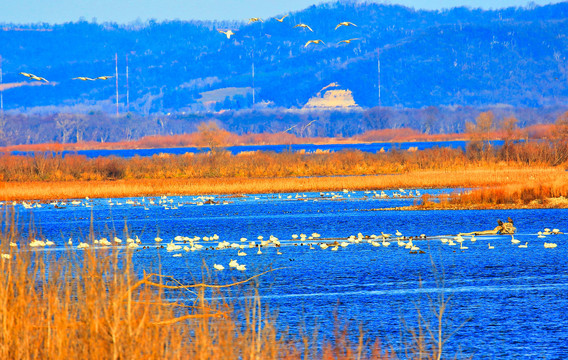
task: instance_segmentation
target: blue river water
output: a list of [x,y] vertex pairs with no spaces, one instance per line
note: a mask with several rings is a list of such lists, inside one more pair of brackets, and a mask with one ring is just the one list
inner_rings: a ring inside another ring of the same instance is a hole
[[[352,144],[303,144],[281,145],[252,145],[234,146],[226,147],[225,150],[229,151],[233,154],[250,151],[267,151],[280,153],[286,151],[304,151],[309,152],[324,151],[335,152],[343,150],[357,150],[375,153],[382,150],[389,151],[394,148],[401,150],[407,150],[411,148],[422,150],[434,147],[448,147],[465,149],[468,141],[442,141],[438,142],[403,142],[399,143],[393,142],[364,143]],[[75,154],[84,155],[88,158],[94,158],[102,156],[115,156],[129,158],[136,156],[142,157],[163,154],[184,154],[189,152],[196,153],[204,151],[204,148],[192,147],[180,147],[176,148],[134,149],[100,150],[63,151],[61,155]],[[13,151],[12,154],[19,155],[30,155],[34,152]],[[500,140],[495,140],[490,142],[495,145],[500,145],[504,142]]]
[[[65,246],[70,236],[75,245],[88,234],[91,215],[97,238],[117,235],[125,243],[124,224],[128,225],[129,237],[141,239],[141,247],[134,252],[135,265],[141,270],[160,264],[162,272],[188,284],[200,279],[204,264],[212,271],[212,275],[220,284],[243,279],[271,268],[285,268],[262,276],[259,280],[259,291],[262,302],[278,312],[278,324],[295,335],[300,324],[317,325],[319,330],[329,338],[335,325],[334,312],[341,323],[349,323],[356,331],[361,324],[369,339],[379,338],[383,344],[400,352],[402,348],[401,334],[403,320],[415,325],[418,308],[429,317],[428,295],[435,298],[441,289],[451,298],[445,319],[445,330],[448,335],[457,330],[446,345],[446,357],[493,359],[565,359],[568,353],[568,270],[566,264],[568,253],[568,235],[560,234],[538,238],[537,233],[547,228],[568,231],[568,209],[429,211],[404,211],[387,209],[414,204],[418,194],[389,189],[381,198],[381,192],[352,192],[242,195],[238,197],[219,196],[80,200],[76,205],[69,203],[28,208],[16,204],[20,224],[27,224],[32,215],[37,238],[42,237],[54,241],[56,246],[33,251],[74,251]],[[467,235],[461,249],[459,243],[452,247],[440,240],[462,232],[491,229],[509,216],[514,220],[520,244],[513,244],[509,235],[479,236],[473,243]],[[188,242],[173,240],[176,236],[201,238],[193,243],[205,246],[197,251],[168,251],[157,246],[154,238],[159,234],[164,246],[173,242],[187,247]],[[381,235],[381,231],[391,235],[390,246],[372,245],[365,238],[359,243],[347,241],[350,235]],[[397,230],[407,238],[426,234],[426,239],[414,239],[413,243],[426,253],[412,254],[393,239]],[[261,234],[266,241],[271,235],[279,239],[281,247],[267,246],[262,248],[262,254],[247,246]],[[246,245],[244,249],[209,250],[222,241]],[[315,245],[310,249],[309,243],[330,243],[334,241],[347,242],[347,247],[339,246],[336,251]],[[322,236],[302,241],[292,239],[292,234],[317,234]],[[246,271],[229,270],[230,259],[246,265]],[[437,267],[444,286],[437,284],[432,265]],[[421,194],[436,194],[451,190],[422,190]],[[223,264],[226,270],[214,272],[213,264]],[[544,242],[557,243],[555,249],[544,248]],[[187,294],[177,294],[175,300],[182,301]],[[204,236],[217,239],[205,241]],[[238,257],[239,250],[247,255]],[[24,234],[30,230],[23,225]]]

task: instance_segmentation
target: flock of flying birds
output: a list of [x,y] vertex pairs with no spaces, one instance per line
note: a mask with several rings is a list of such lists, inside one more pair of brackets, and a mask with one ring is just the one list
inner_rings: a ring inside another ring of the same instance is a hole
[[[91,81],[102,80],[108,80],[114,76],[101,76],[93,78],[81,76],[73,78],[73,80]],[[43,77],[37,76],[33,74],[24,72],[18,73],[27,77],[32,80],[41,81],[48,83],[49,81]],[[335,30],[343,26],[353,26],[357,27],[357,25],[349,21],[339,22],[335,28]],[[236,33],[231,30],[222,30],[218,29],[218,32],[224,34],[229,39]],[[304,46],[305,47],[311,44],[325,44],[322,39],[308,40]],[[293,28],[301,28],[306,29],[313,32],[312,28],[304,23],[301,23],[294,26]],[[254,17],[250,18],[248,24],[256,22],[263,22],[262,18]],[[344,43],[349,44],[353,41],[359,40],[359,38],[353,38],[351,39],[341,40],[338,44]],[[289,15],[285,15],[281,18],[273,18],[282,24],[285,18]]]
[[[229,38],[236,33],[231,30],[222,30],[218,29],[218,32],[226,35],[227,39],[231,39]],[[353,26],[357,27],[357,25],[351,22],[345,21],[339,23],[335,28],[335,30],[343,26]],[[307,41],[304,47],[306,47],[311,44],[325,44],[320,38],[315,40],[311,40]],[[312,28],[306,24],[302,23],[294,25],[293,28],[301,28],[306,29],[313,32]],[[263,22],[262,18],[254,17],[250,18],[248,24],[256,22]],[[350,44],[352,41],[359,40],[357,37],[352,39],[342,40],[337,44],[345,43]],[[289,15],[285,15],[281,18],[273,18],[282,24],[285,18]]]
[[[84,77],[80,77],[73,78],[73,80],[92,81],[99,80],[107,80],[113,77],[114,76],[101,76],[94,78]],[[48,80],[42,77],[37,76],[33,74],[24,72],[22,72],[18,73],[29,78],[33,80],[49,82]]]

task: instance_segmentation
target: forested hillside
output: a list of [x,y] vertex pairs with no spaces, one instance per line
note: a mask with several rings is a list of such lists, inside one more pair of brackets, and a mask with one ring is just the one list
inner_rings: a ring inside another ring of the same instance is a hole
[[[218,103],[216,110],[252,107],[252,63],[255,70],[255,102],[278,107],[301,107],[324,86],[334,81],[352,91],[355,101],[364,108],[378,105],[378,52],[381,60],[381,106],[412,107],[462,105],[478,106],[502,103],[517,106],[535,107],[566,102],[568,3],[530,8],[513,8],[489,11],[461,8],[444,11],[416,11],[402,6],[342,2],[314,6],[289,15],[281,23],[273,19],[248,24],[244,21],[231,23],[167,21],[130,24],[100,24],[84,21],[57,25],[41,24],[2,24],[0,32],[0,54],[2,58],[4,86],[29,80],[18,73],[27,72],[45,77],[51,82],[42,86],[21,86],[4,90],[4,108],[22,110],[41,107],[54,112],[64,109],[80,111],[96,105],[103,111],[114,112],[115,79],[92,82],[71,79],[78,76],[115,75],[115,53],[118,58],[120,112],[130,111],[146,114],[216,109],[204,107],[200,92],[230,87],[249,88],[248,93],[211,100]],[[128,110],[126,106],[126,56],[128,56]],[[217,29],[232,29],[236,34],[229,39]],[[340,21],[349,21],[357,25],[335,28]],[[322,39],[326,44],[304,44],[313,39]],[[300,23],[308,24],[313,30],[292,27]],[[356,38],[349,44],[338,41]]]
[[[236,133],[282,131],[293,125],[318,120],[303,133],[301,125],[289,131],[299,136],[350,136],[374,129],[409,127],[426,133],[463,132],[467,121],[473,121],[481,111],[494,110],[498,121],[506,116],[516,116],[521,126],[553,121],[565,110],[567,101],[568,3],[538,7],[489,10],[458,8],[442,11],[419,11],[401,6],[351,2],[337,2],[315,6],[290,14],[281,23],[273,18],[251,23],[245,21],[225,22],[177,21],[118,24],[82,21],[62,24],[0,24],[0,55],[2,59],[2,97],[5,113],[0,122],[0,143],[5,144],[90,140],[103,141],[132,139],[155,134],[176,134],[195,131],[200,122],[214,120],[222,127]],[[330,83],[338,83],[342,89],[350,90],[355,101],[362,109],[347,112],[330,110],[300,111],[309,99]],[[83,81],[75,77],[115,76],[115,53],[117,57],[118,79]],[[25,72],[46,78],[49,82],[32,80],[19,73]],[[229,29],[236,33],[229,39],[218,31]],[[380,108],[379,103],[378,53],[380,57]],[[345,20],[357,25],[335,27]],[[305,45],[308,41],[318,39],[324,43]],[[312,30],[294,26],[301,23],[309,25]],[[119,119],[115,115],[117,89]]]

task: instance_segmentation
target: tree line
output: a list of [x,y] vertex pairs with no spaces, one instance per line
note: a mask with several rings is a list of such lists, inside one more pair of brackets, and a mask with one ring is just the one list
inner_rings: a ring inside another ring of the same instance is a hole
[[97,142],[101,143],[131,141],[137,140],[150,136],[169,136],[196,133],[202,123],[213,123],[219,128],[236,135],[255,134],[277,135],[285,142],[291,141],[286,134],[299,138],[334,137],[343,138],[359,137],[365,141],[380,141],[382,138],[373,138],[372,131],[387,129],[410,129],[422,134],[447,134],[472,132],[467,123],[475,123],[481,114],[490,112],[492,116],[488,126],[482,125],[494,131],[509,126],[510,119],[514,117],[516,128],[524,128],[544,124],[553,124],[568,108],[560,107],[532,108],[492,107],[485,108],[463,107],[428,107],[420,109],[402,109],[378,107],[360,111],[290,111],[283,109],[246,110],[217,113],[178,114],[162,115],[142,115],[134,113],[122,114],[118,117],[104,112],[37,114],[7,113],[0,115],[0,145]]

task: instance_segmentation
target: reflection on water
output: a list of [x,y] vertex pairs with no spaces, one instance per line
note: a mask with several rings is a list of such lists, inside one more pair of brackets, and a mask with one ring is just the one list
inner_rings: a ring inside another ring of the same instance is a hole
[[[65,209],[55,209],[51,204],[29,210],[17,205],[21,224],[27,224],[32,212],[38,233],[56,243],[50,251],[69,251],[64,246],[69,236],[76,240],[87,233],[92,215],[98,237],[107,236],[109,229],[124,240],[123,228],[126,220],[131,237],[138,236],[145,249],[135,252],[134,259],[139,269],[160,265],[165,273],[187,283],[200,278],[203,265],[223,264],[227,270],[231,258],[247,266],[247,271],[213,271],[214,278],[223,283],[245,278],[270,268],[285,268],[265,275],[259,280],[262,301],[278,312],[281,326],[296,329],[298,324],[318,324],[321,331],[331,335],[334,311],[353,326],[363,325],[371,338],[380,337],[384,342],[398,346],[401,320],[416,321],[416,307],[428,310],[427,295],[435,296],[439,290],[432,272],[432,261],[443,274],[443,290],[453,296],[447,318],[450,331],[471,318],[448,343],[449,354],[453,354],[460,349],[464,355],[473,355],[477,358],[563,358],[568,352],[568,332],[564,326],[568,321],[568,271],[565,264],[568,253],[567,235],[550,235],[543,239],[536,235],[545,228],[568,230],[568,209],[438,211],[383,211],[379,209],[412,204],[417,197],[398,191],[385,191],[388,198],[380,198],[380,192],[354,192],[248,195],[240,197],[193,197],[143,198],[83,201],[77,205],[58,203]],[[247,245],[261,234],[265,241],[271,235],[278,237],[281,247],[265,247],[258,256],[255,249],[244,247],[245,256],[237,256],[238,249],[182,251],[182,257],[172,257],[173,253],[157,248],[154,239],[158,233],[166,245],[177,236],[200,237],[195,243],[210,248],[222,241]],[[497,219],[513,218],[521,245],[528,241],[527,249],[512,244],[510,236],[477,237],[476,243],[465,237],[465,250],[442,243],[440,238],[461,232],[495,228]],[[315,246],[311,250],[307,243],[345,241],[351,235],[380,235],[381,231],[392,235],[389,246],[373,246],[364,239],[333,251]],[[397,230],[407,237],[425,234],[428,238],[412,240],[426,254],[412,254],[392,239]],[[292,234],[318,234],[322,237],[302,242],[292,240]],[[544,249],[544,241],[558,243],[557,249]],[[220,240],[203,241],[216,234]],[[421,194],[441,191],[422,190]],[[496,248],[489,250],[488,242]]]

